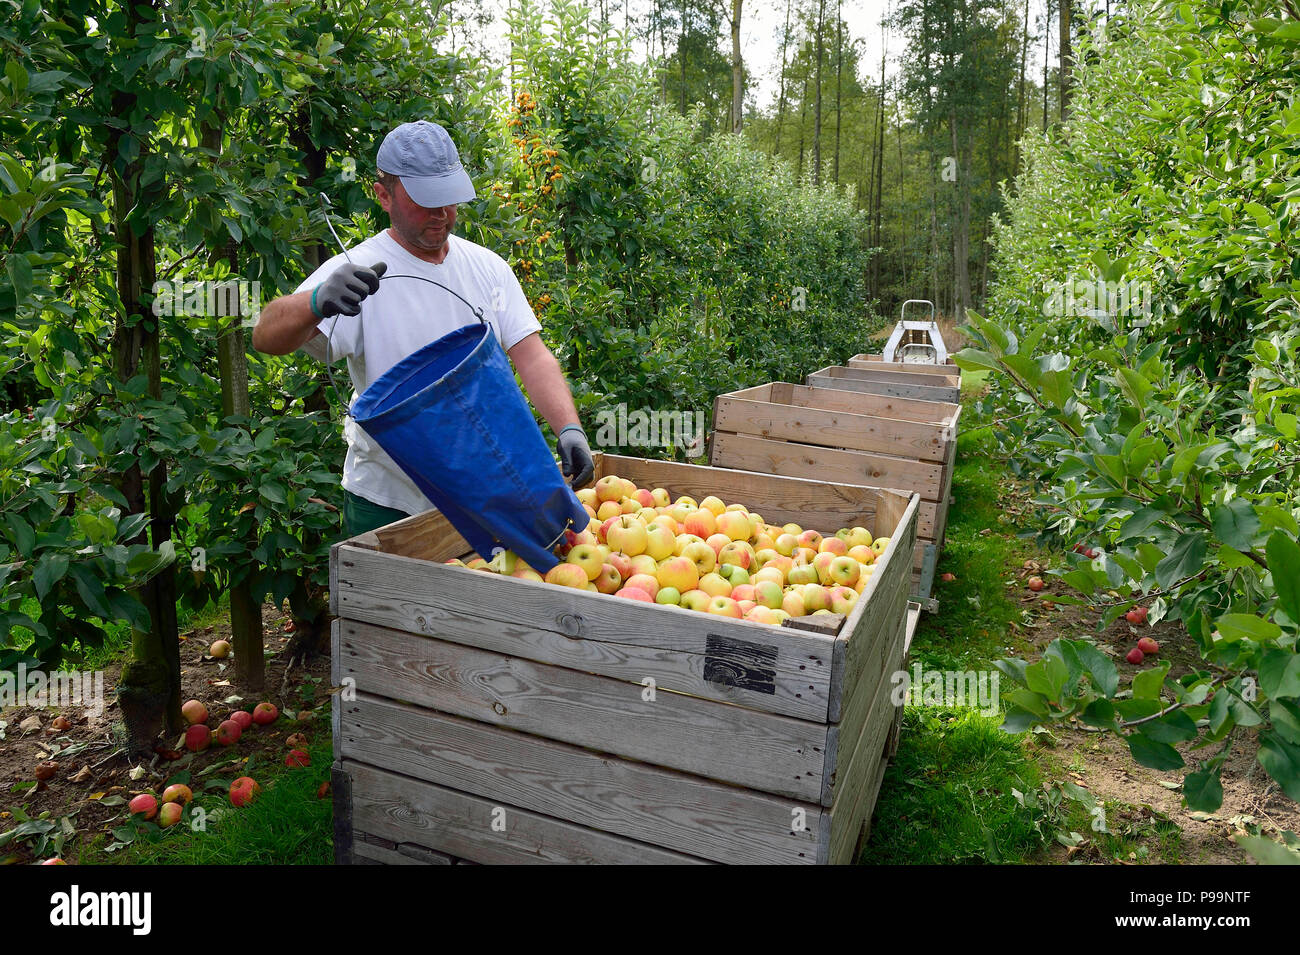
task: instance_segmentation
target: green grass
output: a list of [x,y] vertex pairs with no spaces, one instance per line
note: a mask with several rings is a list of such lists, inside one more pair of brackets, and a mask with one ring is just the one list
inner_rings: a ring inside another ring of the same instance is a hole
[[[1006,515],[1000,495],[1013,479],[994,451],[988,427],[960,434],[953,483],[954,504],[950,507],[944,549],[937,566],[933,593],[939,600],[938,613],[922,615],[911,651],[912,660],[937,669],[979,669],[1006,655],[1006,646],[1015,646],[1010,623],[1020,621],[1021,607],[1006,584],[1033,550],[1030,544],[1016,537],[1016,527],[1004,522]],[[947,571],[955,575],[953,582],[943,582],[939,577]]]
[[[309,749],[312,766],[294,769],[267,762],[217,772],[189,784],[196,790],[195,805],[202,805],[209,814],[205,831],[191,831],[186,820],[166,831],[148,825],[130,846],[110,854],[103,851],[111,840],[102,836],[81,851],[78,861],[84,864],[177,865],[332,865],[332,798],[317,798],[319,784],[329,779],[332,756],[330,736],[321,734]],[[230,806],[227,794],[229,782],[240,775],[252,775],[263,788],[253,805],[237,809]]]
[[[898,754],[887,771],[876,808],[872,834],[860,861],[878,864],[922,864],[1025,861],[1040,852],[1055,830],[1045,822],[1043,810],[1019,804],[1011,790],[1026,792],[1042,787],[1043,769],[1021,738],[1000,730],[1001,716],[983,716],[973,708],[907,706]],[[909,660],[927,670],[991,670],[992,663],[1020,645],[1010,626],[1022,611],[1007,583],[1032,550],[1007,520],[1003,497],[1013,479],[997,452],[990,429],[977,426],[960,434],[945,548],[936,572],[937,613],[921,615]],[[952,572],[957,579],[943,584],[937,575]]]
[[1002,732],[999,717],[987,718],[972,710],[934,707],[908,707],[905,711],[900,751],[888,769],[876,809],[871,838],[859,861],[868,864],[941,864],[1020,861],[1043,845],[1034,811],[1018,804],[1011,790],[1026,791],[1039,785],[1040,769],[1024,753],[1019,738]]

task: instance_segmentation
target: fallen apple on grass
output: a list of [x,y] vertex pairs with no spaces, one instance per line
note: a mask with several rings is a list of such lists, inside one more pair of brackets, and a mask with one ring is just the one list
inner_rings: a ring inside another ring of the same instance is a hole
[[178,783],[168,786],[164,791],[162,799],[164,804],[173,803],[188,803],[192,801],[193,796],[192,791],[188,785]]
[[250,777],[239,777],[232,782],[229,789],[229,797],[232,804],[237,807],[243,807],[253,802],[261,789],[260,785]]
[[255,723],[262,726],[271,724],[278,718],[279,712],[277,707],[273,704],[269,702],[261,702],[254,709],[252,716]]
[[144,793],[132,798],[128,804],[128,810],[131,816],[140,815],[146,820],[151,820],[157,815],[159,807],[158,800],[152,794]]
[[231,720],[226,720],[220,724],[215,735],[215,742],[221,746],[229,746],[235,744],[239,739],[242,734],[239,724]]
[[1137,644],[1137,649],[1142,653],[1148,656],[1153,656],[1157,654],[1159,649],[1158,643],[1153,639],[1149,637],[1142,637]]
[[168,828],[181,820],[184,811],[183,804],[177,802],[166,802],[161,807],[158,814],[158,825],[162,828]]
[[200,752],[206,750],[211,745],[212,737],[211,731],[208,726],[200,723],[192,725],[186,730],[184,741],[185,747],[192,752]]
[[183,716],[189,724],[197,724],[206,723],[209,715],[207,708],[203,703],[197,700],[189,700],[182,706],[181,710]]

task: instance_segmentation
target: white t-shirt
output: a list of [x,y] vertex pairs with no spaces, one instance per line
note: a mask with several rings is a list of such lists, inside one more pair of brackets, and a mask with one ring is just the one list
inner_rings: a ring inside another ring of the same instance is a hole
[[[326,336],[330,335],[330,358],[346,358],[354,390],[352,401],[385,372],[406,357],[455,329],[478,321],[469,307],[447,291],[423,281],[388,276],[415,275],[431,278],[451,288],[483,311],[483,317],[490,322],[503,349],[507,351],[527,336],[540,331],[540,325],[508,263],[493,251],[453,234],[448,237],[450,246],[442,264],[429,263],[404,250],[385,229],[348,250],[352,263],[367,266],[383,260],[388,266],[378,291],[362,300],[360,316],[335,315],[318,322],[319,333],[300,348],[319,360],[326,361]],[[342,481],[343,488],[380,505],[416,515],[434,506],[378,444],[348,416],[343,429],[348,446]],[[329,259],[298,287],[299,292],[316,287],[347,259],[341,254]]]

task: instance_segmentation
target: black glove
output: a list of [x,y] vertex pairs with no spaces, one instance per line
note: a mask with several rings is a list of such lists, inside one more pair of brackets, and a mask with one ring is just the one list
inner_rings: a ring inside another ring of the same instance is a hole
[[563,429],[557,440],[562,472],[566,478],[570,478],[570,487],[576,489],[588,484],[594,473],[594,462],[586,435],[579,426],[570,426]]
[[335,270],[313,293],[312,307],[314,312],[323,318],[338,314],[354,316],[360,313],[360,301],[378,290],[380,277],[386,272],[386,263],[378,262],[370,267],[346,264]]

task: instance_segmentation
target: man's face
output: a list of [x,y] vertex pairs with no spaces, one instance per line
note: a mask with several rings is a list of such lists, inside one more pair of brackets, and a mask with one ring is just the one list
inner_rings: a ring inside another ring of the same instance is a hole
[[399,179],[394,179],[394,187],[390,192],[381,182],[375,185],[376,195],[383,208],[390,216],[392,227],[407,244],[418,251],[433,253],[442,250],[446,245],[456,220],[457,205],[429,208],[418,205],[410,197]]

